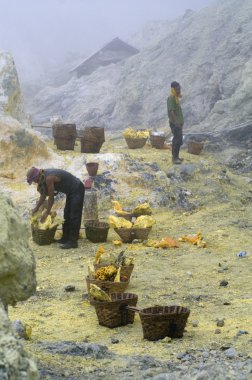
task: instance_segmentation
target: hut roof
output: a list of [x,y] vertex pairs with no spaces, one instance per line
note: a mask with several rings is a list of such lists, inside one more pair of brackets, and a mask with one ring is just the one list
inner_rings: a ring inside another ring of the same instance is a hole
[[[97,67],[101,66],[105,66],[107,64],[114,62],[114,63],[122,60],[132,55],[138,54],[139,50],[128,44],[117,37],[111,41],[98,50],[94,53],[88,57],[70,71],[71,73],[76,71],[76,72],[85,74],[94,71]],[[124,53],[122,56],[122,52]]]

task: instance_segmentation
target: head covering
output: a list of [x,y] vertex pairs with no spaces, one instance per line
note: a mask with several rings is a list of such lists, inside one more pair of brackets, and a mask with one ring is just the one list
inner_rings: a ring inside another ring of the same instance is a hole
[[36,168],[37,167],[33,167],[29,169],[26,175],[27,179],[27,183],[30,185],[37,180],[38,180],[40,173],[40,169]]
[[180,85],[177,81],[173,81],[171,84],[171,88],[175,88],[180,87]]

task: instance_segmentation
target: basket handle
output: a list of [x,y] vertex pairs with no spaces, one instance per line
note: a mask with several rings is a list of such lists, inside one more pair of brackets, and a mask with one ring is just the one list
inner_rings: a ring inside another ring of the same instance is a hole
[[126,306],[125,308],[129,311],[138,312],[139,314],[140,310],[140,309],[136,307],[132,306]]

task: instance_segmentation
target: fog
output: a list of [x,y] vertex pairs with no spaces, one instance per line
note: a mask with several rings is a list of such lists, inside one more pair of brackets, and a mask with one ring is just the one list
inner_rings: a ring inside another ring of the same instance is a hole
[[126,39],[131,35],[136,32],[149,20],[171,20],[183,15],[186,9],[198,10],[210,4],[214,0],[181,0],[177,1],[171,0],[0,0],[0,50],[8,51],[13,55],[21,81],[25,82],[44,76],[48,70],[61,66],[68,60],[79,61],[108,42],[115,37]]

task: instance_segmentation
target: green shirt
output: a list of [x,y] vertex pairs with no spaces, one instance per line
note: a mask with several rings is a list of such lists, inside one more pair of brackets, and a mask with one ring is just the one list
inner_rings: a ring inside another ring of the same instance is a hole
[[[174,96],[170,95],[167,99],[167,108],[169,121],[174,124],[182,124],[183,126],[184,120],[182,110],[180,104],[176,102],[176,100]],[[176,116],[176,120],[175,121],[171,112],[173,110]]]

